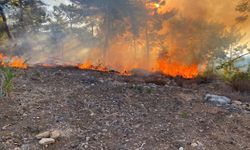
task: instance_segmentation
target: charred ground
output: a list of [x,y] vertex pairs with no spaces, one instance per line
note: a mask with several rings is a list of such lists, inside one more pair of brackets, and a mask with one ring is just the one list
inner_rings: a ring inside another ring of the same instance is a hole
[[[147,150],[156,149],[178,149],[183,146],[186,149],[250,149],[250,117],[249,110],[250,94],[236,92],[226,84],[219,80],[210,80],[209,82],[201,80],[187,80],[167,77],[157,74],[145,77],[133,76],[124,76],[111,72],[102,72],[87,70],[79,70],[75,68],[44,68],[38,67],[25,70],[15,70],[17,76],[14,80],[14,89],[9,98],[1,98],[0,103],[0,149],[11,149],[18,148],[24,150],[49,149],[53,150],[58,149],[62,150],[75,149],[143,149]],[[35,135],[43,131],[53,130],[58,128],[63,134],[56,143],[48,146],[47,148],[39,145]],[[225,107],[217,107],[208,103],[204,103],[204,95],[208,93],[216,94],[230,97],[233,101],[232,105]],[[198,143],[198,147],[192,147],[191,143]]]

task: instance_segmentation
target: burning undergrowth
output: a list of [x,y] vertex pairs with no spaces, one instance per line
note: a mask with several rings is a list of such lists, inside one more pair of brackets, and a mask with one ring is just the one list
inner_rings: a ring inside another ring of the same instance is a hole
[[[105,71],[115,70],[123,74],[128,74],[134,69],[139,68],[148,72],[160,72],[174,77],[179,76],[186,78],[193,78],[204,72],[209,61],[216,55],[219,50],[228,48],[230,44],[230,40],[229,27],[224,25],[226,22],[219,22],[218,17],[211,13],[212,5],[215,1],[204,1],[204,3],[194,2],[193,8],[182,0],[177,2],[160,0],[153,1],[139,1],[132,4],[132,1],[126,4],[131,7],[120,10],[120,6],[113,3],[107,6],[111,8],[105,13],[105,8],[98,6],[94,7],[91,1],[82,7],[91,6],[87,11],[94,14],[89,16],[77,18],[78,24],[73,25],[72,21],[69,29],[63,29],[55,17],[52,26],[48,26],[46,31],[41,32],[24,34],[22,37],[15,40],[17,44],[14,48],[14,53],[21,57],[9,57],[0,55],[0,59],[3,65],[12,67],[25,68],[39,64],[46,67],[57,66],[75,66],[81,69],[89,69]],[[224,3],[219,3],[215,8],[217,15],[223,11],[216,8],[226,8]],[[75,7],[74,11],[82,8],[80,7]],[[82,26],[87,30],[81,31]],[[104,9],[104,14],[100,13]],[[120,16],[120,20],[115,18]],[[72,8],[75,6],[73,2]]]

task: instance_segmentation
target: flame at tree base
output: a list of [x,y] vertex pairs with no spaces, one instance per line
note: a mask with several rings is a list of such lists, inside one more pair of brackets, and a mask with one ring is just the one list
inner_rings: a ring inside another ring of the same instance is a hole
[[170,76],[175,77],[180,76],[184,78],[194,78],[198,76],[201,71],[199,71],[199,65],[195,64],[190,64],[188,65],[180,62],[174,61],[169,63],[169,62],[162,60],[158,60],[158,66],[160,71],[165,74]]

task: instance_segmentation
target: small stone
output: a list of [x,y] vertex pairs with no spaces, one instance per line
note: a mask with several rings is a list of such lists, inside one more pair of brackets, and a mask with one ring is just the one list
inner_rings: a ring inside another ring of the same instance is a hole
[[31,146],[29,144],[25,144],[21,146],[21,150],[31,150]]
[[90,137],[86,137],[86,141],[87,143],[90,139]]
[[55,143],[55,139],[51,138],[42,138],[39,142],[39,144],[43,145],[47,145]]
[[192,143],[191,146],[193,147],[197,147],[199,145],[196,143]]
[[204,146],[201,142],[197,141],[198,150],[199,149],[203,149],[203,145]]
[[105,132],[109,131],[106,129],[101,130],[104,132]]
[[57,130],[53,131],[50,133],[50,138],[56,139],[60,137],[61,136],[61,132]]
[[197,143],[199,147],[203,147],[203,144],[201,142],[197,141]]
[[234,104],[238,105],[242,105],[242,102],[240,101],[233,101]]
[[86,148],[87,150],[88,146],[87,143],[85,146],[84,144],[84,148]]
[[180,147],[179,150],[184,150],[184,148],[182,147]]
[[47,138],[50,137],[50,131],[47,131],[40,133],[37,135],[36,136],[37,139]]

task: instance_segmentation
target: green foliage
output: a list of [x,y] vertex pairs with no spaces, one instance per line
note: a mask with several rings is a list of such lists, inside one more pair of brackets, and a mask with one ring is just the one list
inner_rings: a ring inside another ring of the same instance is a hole
[[250,92],[250,71],[249,67],[247,71],[244,71],[246,72],[240,70],[240,67],[236,67],[235,62],[241,61],[240,60],[242,59],[237,59],[237,61],[236,60],[227,62],[223,64],[223,71],[221,75],[222,79],[223,79],[231,85],[234,89],[242,92],[246,92],[246,91]]
[[15,76],[11,68],[5,67],[1,67],[0,70],[2,75],[1,80],[2,84],[1,82],[1,91],[0,91],[1,93],[0,94],[3,95],[9,96],[9,95],[13,89],[13,79]]
[[180,115],[180,117],[185,119],[186,118],[188,117],[188,113],[186,112],[181,112]]
[[240,73],[236,73],[232,76],[232,80],[234,81],[245,80],[249,80],[250,78],[250,72],[238,72]]
[[239,73],[235,73],[230,80],[230,83],[233,88],[239,91],[246,92],[250,92],[250,72],[237,72]]
[[[227,80],[228,81],[232,80],[232,79],[236,74],[236,76],[240,75],[241,72],[240,69],[248,66],[242,65],[244,66],[239,66],[239,63],[240,65],[242,61],[244,61],[246,56],[250,54],[250,51],[247,45],[248,44],[243,44],[245,45],[240,45],[234,48],[235,47],[231,46],[230,47],[228,51],[226,51],[227,56],[220,65],[215,68],[218,70],[220,70],[220,68],[223,72],[223,79]],[[233,43],[235,43],[234,41]]]
[[134,91],[139,93],[143,93],[144,90],[142,86],[138,85],[135,85],[131,86],[128,88]]

